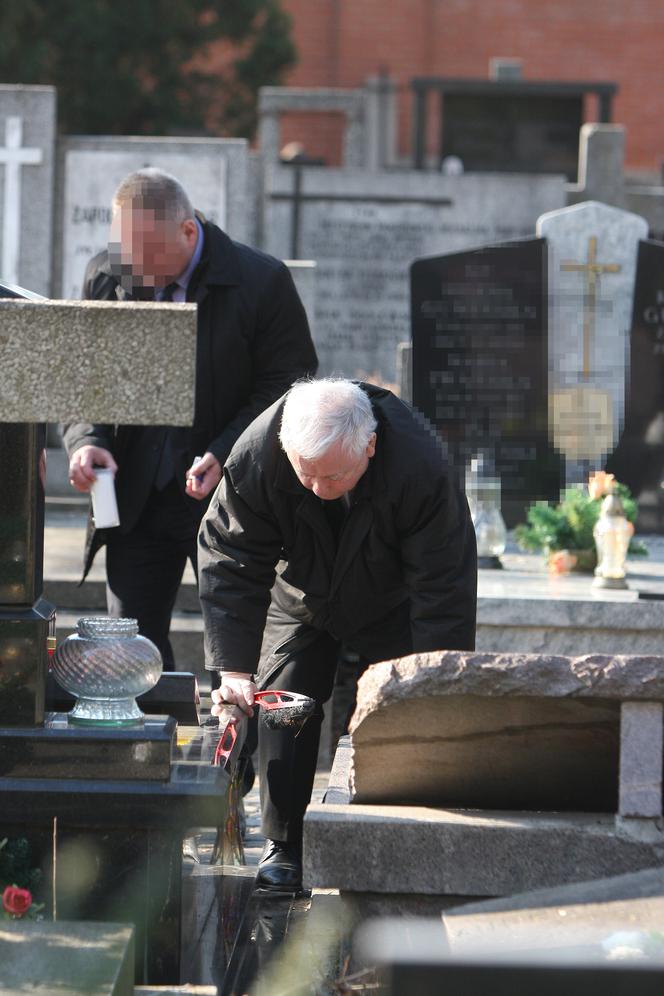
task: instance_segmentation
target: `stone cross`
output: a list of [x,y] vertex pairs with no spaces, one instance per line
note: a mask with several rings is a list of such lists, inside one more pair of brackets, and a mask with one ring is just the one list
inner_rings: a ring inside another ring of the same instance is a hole
[[600,275],[604,273],[619,273],[621,269],[620,264],[602,264],[597,262],[597,236],[593,235],[588,239],[588,257],[586,263],[564,261],[561,265],[562,271],[583,273],[587,275],[585,294],[583,350],[583,363],[582,374],[584,380],[588,380],[590,375],[590,349],[595,327],[598,285]]
[[568,484],[583,482],[589,469],[600,467],[617,442],[623,424],[625,400],[625,367],[631,322],[638,246],[648,233],[647,221],[636,215],[599,202],[589,201],[540,216],[536,233],[547,240],[549,264],[549,403],[554,445],[565,457]]
[[2,243],[2,278],[12,284],[18,284],[18,275],[20,240],[21,181],[21,166],[40,165],[43,160],[42,149],[36,148],[22,147],[23,122],[21,116],[8,116],[6,120],[5,133],[5,146],[0,148],[0,164],[4,164],[4,187]]

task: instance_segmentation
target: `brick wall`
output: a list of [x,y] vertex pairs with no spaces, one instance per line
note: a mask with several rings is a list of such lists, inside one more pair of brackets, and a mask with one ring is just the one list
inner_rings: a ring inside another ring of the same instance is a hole
[[[490,58],[498,56],[522,59],[523,79],[559,81],[606,81],[618,83],[619,89],[614,105],[613,121],[627,125],[627,169],[658,174],[664,157],[664,0],[476,0],[281,0],[293,17],[295,38],[301,59],[286,81],[287,85],[355,87],[384,69],[401,84],[399,136],[400,152],[405,155],[410,149],[410,81],[414,76],[437,75],[452,77],[487,78]],[[301,140],[309,152],[337,163],[341,145],[339,118],[316,123],[287,118],[282,125],[283,141]]]

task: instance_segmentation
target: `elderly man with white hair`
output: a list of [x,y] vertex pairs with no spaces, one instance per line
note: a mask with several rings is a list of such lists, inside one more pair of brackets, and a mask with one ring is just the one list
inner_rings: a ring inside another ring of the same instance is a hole
[[339,379],[300,382],[252,423],[235,444],[199,533],[200,592],[206,631],[207,667],[220,671],[221,684],[215,700],[234,702],[251,716],[255,689],[277,688],[314,697],[319,709],[295,739],[292,732],[259,727],[259,743],[262,828],[267,840],[258,873],[258,884],[275,891],[297,891],[301,886],[302,822],[313,784],[324,703],[331,695],[341,643],[369,664],[419,651],[474,648],[476,603],[476,554],[474,533],[467,503],[447,465],[440,439],[424,419],[386,389]]

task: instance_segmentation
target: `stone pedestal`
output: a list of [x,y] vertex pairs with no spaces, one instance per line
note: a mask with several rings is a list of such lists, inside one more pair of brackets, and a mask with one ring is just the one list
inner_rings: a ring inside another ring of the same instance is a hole
[[43,426],[0,422],[0,465],[2,469],[2,490],[0,494],[0,725],[28,725],[42,722],[44,717],[44,687],[48,664],[47,639],[50,621],[54,614],[54,607],[42,597],[44,498],[43,481],[40,475],[40,458],[44,437]]
[[[56,882],[55,898],[58,918],[133,923],[136,931],[136,982],[165,985],[180,982],[182,842],[190,828],[201,826],[224,827],[229,816],[231,779],[228,769],[210,764],[219,733],[192,729],[187,735],[186,760],[181,750],[173,745],[172,763],[163,771],[163,745],[174,739],[175,721],[153,717],[143,730],[106,732],[86,729],[69,738],[61,720],[49,719],[48,729],[32,734],[35,747],[32,766],[14,750],[14,768],[0,776],[0,837],[26,837],[40,856],[46,883]],[[53,894],[47,896],[47,916],[51,912]],[[85,764],[80,760],[81,747],[88,754]],[[55,834],[56,872],[52,861]]]

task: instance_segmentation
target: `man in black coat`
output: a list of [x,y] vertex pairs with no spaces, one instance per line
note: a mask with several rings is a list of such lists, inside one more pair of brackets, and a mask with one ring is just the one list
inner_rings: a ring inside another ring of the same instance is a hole
[[387,390],[344,380],[322,380],[296,384],[287,395],[264,412],[239,439],[225,464],[222,480],[202,522],[199,537],[200,594],[204,617],[208,667],[220,670],[221,686],[214,700],[234,702],[251,716],[256,687],[301,692],[317,700],[318,710],[295,739],[290,731],[270,730],[259,722],[261,800],[266,847],[259,866],[259,882],[266,888],[296,890],[300,886],[302,819],[311,794],[317,757],[323,703],[330,697],[341,641],[369,664],[419,651],[474,648],[476,605],[476,553],[474,532],[467,502],[450,474],[439,440],[431,426]]
[[115,471],[120,527],[89,532],[84,569],[86,574],[100,545],[107,544],[107,600],[110,614],[138,618],[140,632],[155,642],[162,654],[166,670],[175,667],[168,635],[173,606],[188,557],[196,570],[196,536],[200,520],[220,478],[222,465],[240,433],[299,377],[316,371],[317,361],[304,310],[286,265],[272,257],[231,240],[220,228],[195,213],[186,193],[177,180],[159,169],[145,169],[129,175],[114,194],[109,251],[92,259],[85,276],[85,298],[103,300],[151,299],[195,302],[198,306],[195,415],[193,427],[180,428],[69,424],[64,441],[70,458],[70,484],[86,493],[95,479],[95,467],[108,467]]

